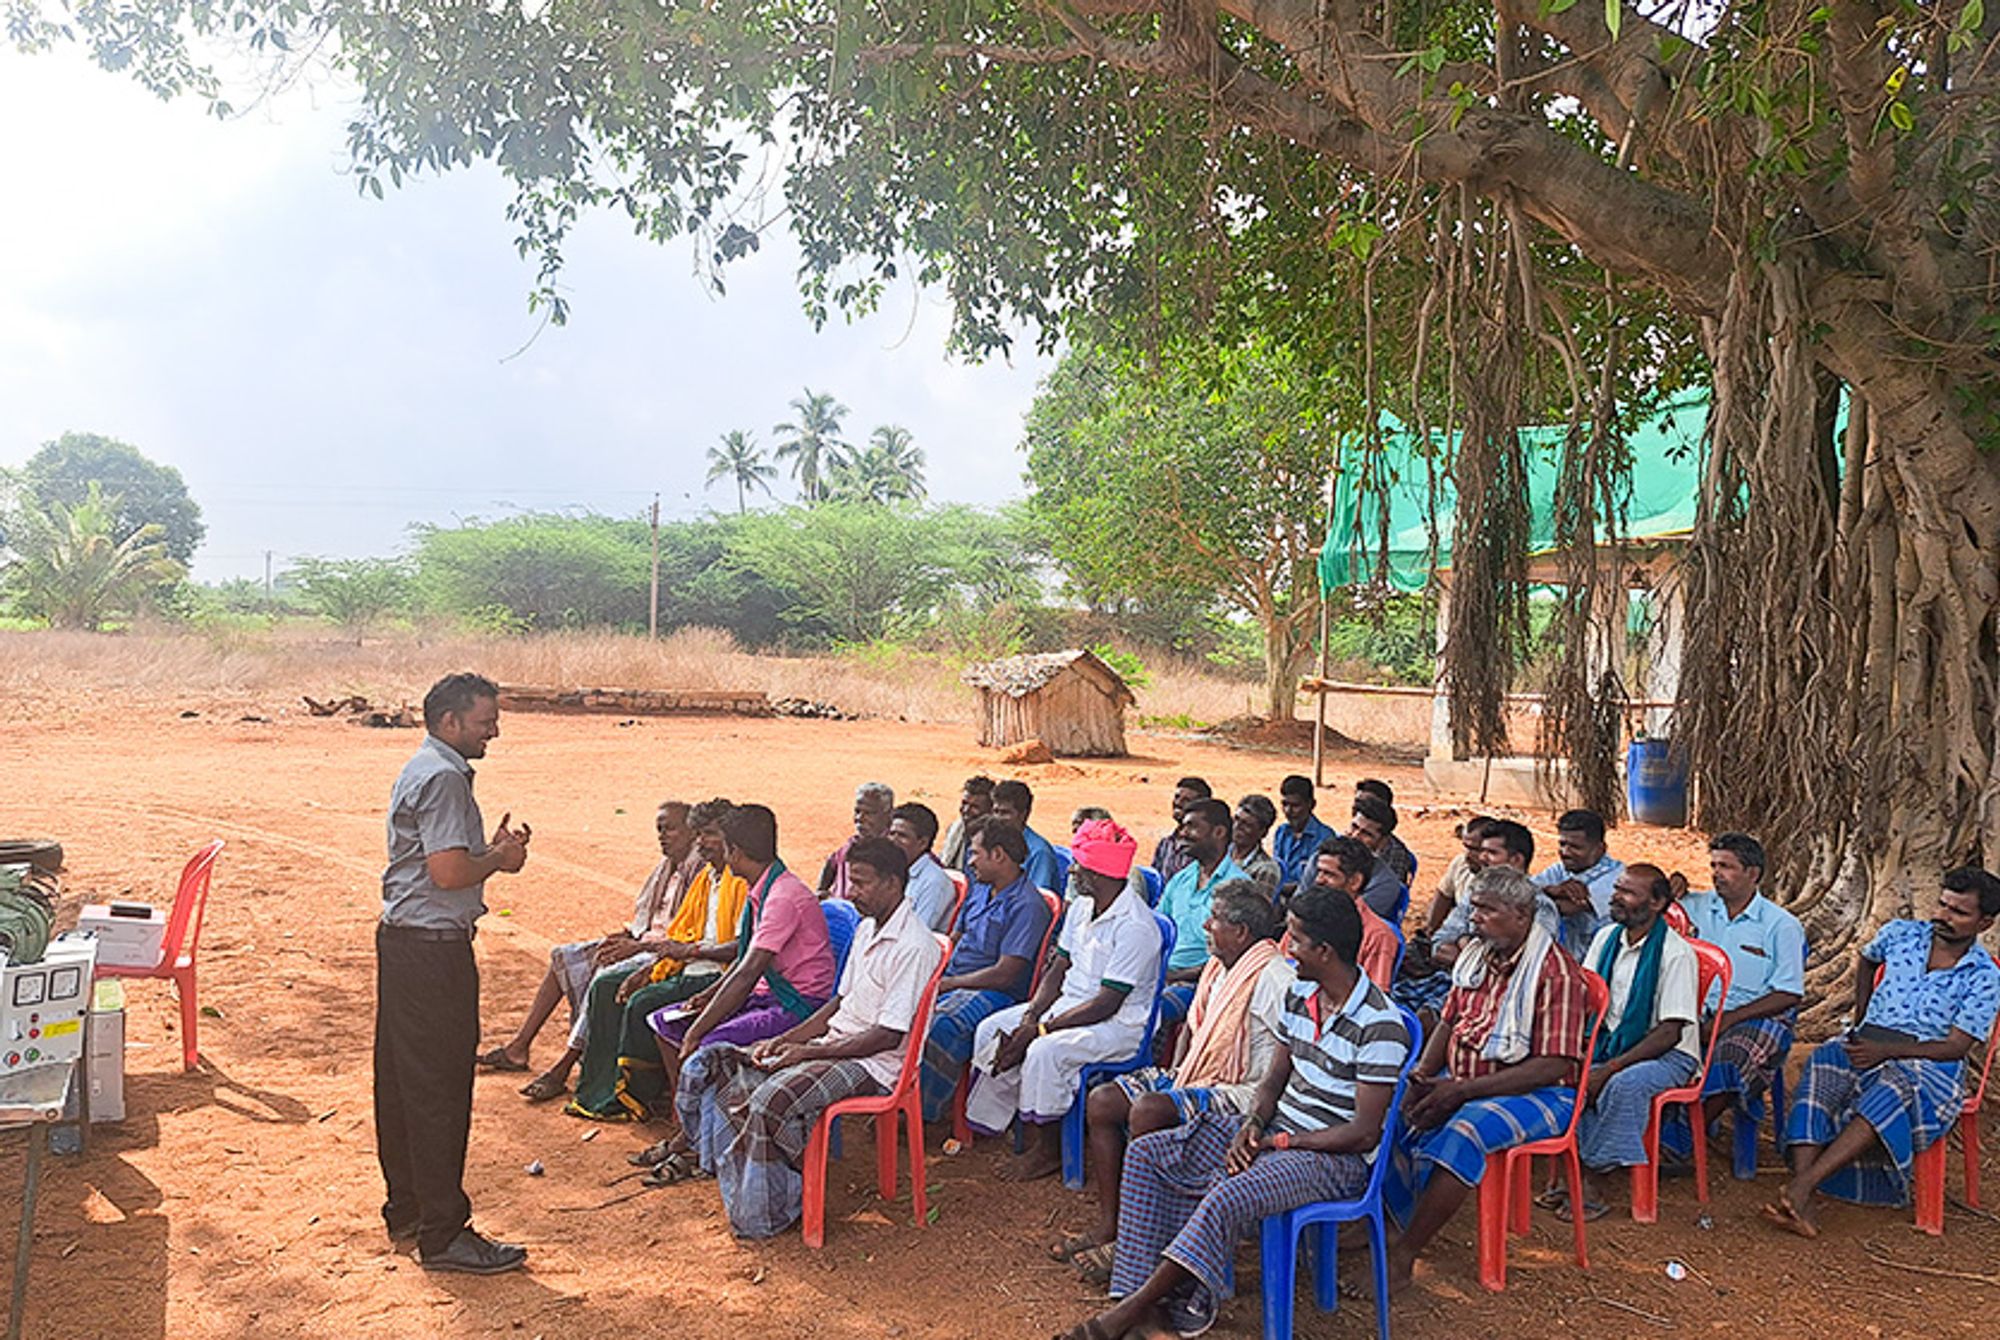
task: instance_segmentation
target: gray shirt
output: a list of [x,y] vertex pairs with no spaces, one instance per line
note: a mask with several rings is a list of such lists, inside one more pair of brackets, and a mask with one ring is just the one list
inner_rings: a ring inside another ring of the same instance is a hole
[[409,928],[470,930],[485,910],[483,883],[459,890],[441,889],[429,876],[426,859],[431,853],[460,848],[476,859],[488,849],[483,820],[472,791],[473,769],[457,751],[429,734],[400,774],[392,791],[387,822],[388,865],[383,874],[383,923]]

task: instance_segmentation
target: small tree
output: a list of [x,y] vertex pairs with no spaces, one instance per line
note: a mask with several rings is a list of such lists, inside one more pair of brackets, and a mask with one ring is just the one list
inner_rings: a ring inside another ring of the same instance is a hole
[[167,556],[185,568],[206,533],[200,512],[177,469],[154,462],[130,444],[95,433],[69,432],[43,446],[21,469],[21,483],[43,504],[60,503],[73,507],[83,503],[93,482],[99,486],[111,512],[111,535],[121,542],[147,524],[158,527],[158,539]]
[[402,559],[330,559],[311,557],[295,560],[287,574],[307,605],[316,613],[338,625],[359,643],[368,631],[386,619],[408,611],[413,593],[413,575],[410,565]]
[[753,436],[745,430],[730,430],[722,435],[720,445],[707,450],[708,469],[704,483],[711,485],[726,478],[735,484],[739,503],[739,516],[747,511],[747,492],[761,487],[767,494],[771,492],[769,482],[777,476],[777,469],[767,462]]
[[117,539],[119,499],[105,496],[99,484],[92,480],[79,504],[52,502],[20,513],[20,531],[11,541],[21,556],[7,569],[8,581],[22,610],[46,618],[52,627],[95,631],[116,615],[129,615],[142,607],[150,591],[185,576],[185,569],[167,554],[162,527],[148,523]]

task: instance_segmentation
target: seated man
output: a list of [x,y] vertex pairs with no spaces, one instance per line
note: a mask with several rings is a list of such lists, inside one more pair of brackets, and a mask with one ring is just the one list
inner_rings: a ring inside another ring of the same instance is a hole
[[1974,866],[1947,873],[1932,922],[1897,920],[1885,924],[1857,957],[1853,1014],[1862,1025],[1813,1050],[1789,1110],[1786,1137],[1793,1168],[1793,1178],[1762,1214],[1772,1223],[1806,1238],[1819,1236],[1814,1191],[1865,1204],[1904,1204],[1910,1199],[1913,1158],[1948,1133],[1962,1113],[1966,1058],[1974,1046],[1988,1039],[2000,1006],[2000,969],[1977,940],[2000,917],[2000,878]]
[[1275,941],[1280,925],[1275,907],[1259,885],[1237,878],[1216,887],[1205,932],[1213,953],[1196,988],[1186,1027],[1179,1033],[1172,1068],[1146,1067],[1094,1088],[1087,1099],[1088,1169],[1100,1213],[1091,1234],[1067,1238],[1056,1252],[1100,1286],[1109,1280],[1117,1222],[1119,1176],[1127,1139],[1170,1127],[1211,1107],[1247,1114],[1258,1086],[1280,1048],[1286,995],[1297,976]]
[[692,806],[688,819],[702,865],[667,928],[665,941],[654,945],[655,960],[628,971],[615,968],[598,973],[589,986],[586,1030],[575,1094],[564,1110],[571,1115],[607,1121],[631,1121],[648,1119],[662,1096],[658,1050],[648,1020],[652,1012],[690,997],[713,981],[736,956],[749,885],[727,869],[721,822],[734,807],[727,799],[717,798]]
[[1315,817],[1316,797],[1311,779],[1295,774],[1283,779],[1280,789],[1280,807],[1285,819],[1272,833],[1272,851],[1282,870],[1280,896],[1289,896],[1295,889],[1311,885],[1314,859],[1324,839],[1334,834],[1332,828]]
[[846,1098],[889,1093],[901,1074],[908,1035],[941,953],[936,935],[923,924],[903,894],[907,862],[901,849],[885,838],[860,838],[847,849],[848,896],[862,914],[836,994],[806,1020],[751,1049],[726,1044],[706,1048],[688,1061],[676,1105],[694,1153],[672,1155],[656,1172],[666,1183],[716,1176],[732,1231],[745,1239],[772,1237],[796,1222],[802,1213],[802,1162],[812,1130],[825,1109]]
[[1240,801],[1232,820],[1232,839],[1229,855],[1275,903],[1283,877],[1282,868],[1263,845],[1276,820],[1276,807],[1267,796],[1252,794]]
[[854,833],[827,858],[820,873],[817,889],[822,897],[847,897],[844,863],[847,851],[856,841],[867,838],[886,836],[895,806],[893,789],[882,782],[867,782],[858,787],[855,795],[853,813]]
[[1209,962],[1210,950],[1204,930],[1214,889],[1224,881],[1248,878],[1246,872],[1227,855],[1232,833],[1232,818],[1226,805],[1212,799],[1198,799],[1187,805],[1178,833],[1179,846],[1190,858],[1166,883],[1157,910],[1175,923],[1177,939],[1169,964],[1168,987],[1162,1002],[1161,1025],[1180,1020],[1186,1013],[1196,982]]
[[[703,1046],[724,1043],[746,1046],[779,1035],[813,1014],[830,997],[834,984],[834,959],[827,924],[816,895],[777,858],[777,819],[768,807],[753,804],[738,807],[722,820],[727,865],[750,884],[742,948],[723,978],[681,1004],[657,1010],[648,1018],[661,1057],[664,1097],[671,1102],[681,1066]],[[650,1167],[689,1147],[682,1134],[631,1156],[636,1165]]]
[[1212,799],[1213,793],[1210,784],[1204,778],[1189,776],[1178,781],[1172,795],[1171,808],[1173,828],[1157,841],[1151,864],[1164,880],[1170,880],[1193,859],[1181,844],[1181,826],[1191,805],[1199,801]]
[[1490,866],[1474,879],[1468,897],[1475,938],[1453,964],[1453,986],[1406,1089],[1400,1163],[1386,1186],[1390,1207],[1406,1227],[1390,1250],[1391,1288],[1407,1286],[1416,1258],[1458,1210],[1484,1174],[1488,1157],[1512,1146],[1557,1135],[1568,1127],[1587,1035],[1588,995],[1583,972],[1536,918],[1539,890],[1517,869]]
[[563,944],[551,948],[549,966],[524,1021],[510,1041],[477,1057],[480,1067],[505,1071],[526,1071],[531,1044],[560,1001],[568,1001],[571,1021],[567,1048],[554,1064],[520,1090],[533,1102],[547,1101],[566,1091],[569,1075],[581,1055],[589,1024],[587,994],[594,974],[610,971],[626,975],[653,962],[669,935],[669,925],[704,863],[697,850],[687,802],[669,800],[656,813],[656,833],[662,857],[641,887],[628,925],[598,940]]
[[1367,1183],[1391,1097],[1412,1045],[1403,1018],[1354,963],[1360,934],[1356,902],[1324,891],[1308,890],[1293,900],[1288,920],[1299,980],[1285,999],[1284,1044],[1256,1092],[1247,1118],[1218,1107],[1193,1115],[1184,1125],[1135,1138],[1123,1166],[1112,1293],[1123,1301],[1068,1332],[1065,1340],[1113,1340],[1128,1333],[1194,1336],[1206,1332],[1231,1290],[1236,1248],[1268,1216],[1316,1201],[1353,1198]]
[[993,816],[1002,819],[1020,830],[1028,848],[1028,857],[1022,866],[1036,887],[1060,894],[1062,890],[1057,859],[1052,846],[1028,825],[1033,805],[1033,791],[1024,783],[1012,779],[996,784],[993,795]]
[[[1703,1028],[1720,1007],[1720,1031],[1704,1088],[1705,1126],[1710,1127],[1732,1106],[1761,1118],[1763,1098],[1792,1043],[1797,1011],[1805,990],[1805,936],[1798,919],[1758,892],[1767,857],[1758,840],[1742,833],[1721,833],[1710,841],[1713,892],[1684,892],[1680,901],[1698,937],[1721,948],[1730,958],[1732,975],[1726,999],[1703,1001]],[[1678,1156],[1689,1153],[1691,1135],[1685,1123],[1675,1121],[1662,1127],[1662,1148]]]
[[1378,863],[1375,857],[1358,839],[1336,834],[1323,842],[1315,863],[1313,887],[1342,893],[1355,901],[1360,909],[1362,936],[1357,961],[1365,975],[1385,990],[1390,989],[1402,943],[1390,925],[1374,913],[1361,898],[1361,892]]
[[1604,820],[1592,810],[1574,809],[1563,813],[1557,820],[1559,860],[1534,876],[1534,882],[1547,891],[1562,917],[1559,940],[1572,955],[1581,955],[1593,940],[1608,914],[1612,890],[1624,864],[1607,856]]
[[[1430,1023],[1430,1012],[1439,1009],[1452,984],[1451,968],[1466,943],[1473,938],[1469,900],[1460,896],[1431,938],[1425,958],[1432,970],[1428,976],[1403,975],[1395,984],[1394,999]],[[1534,838],[1526,827],[1512,820],[1488,819],[1473,853],[1473,864],[1477,870],[1503,866],[1525,874],[1533,858]],[[1544,891],[1536,901],[1535,920],[1552,938],[1560,935],[1560,913]]]
[[934,811],[920,803],[907,803],[894,808],[887,836],[903,850],[909,863],[905,897],[912,905],[916,915],[934,932],[949,933],[958,901],[958,889],[931,849],[938,831],[938,820]]
[[1414,1011],[1435,1013],[1449,987],[1449,973],[1431,958],[1432,941],[1462,898],[1470,879],[1477,872],[1481,842],[1491,821],[1485,816],[1476,816],[1461,823],[1456,831],[1462,850],[1454,855],[1437,884],[1422,927],[1411,933],[1393,993],[1395,1001]]
[[[1406,887],[1410,884],[1416,869],[1416,859],[1413,852],[1392,832],[1387,835],[1380,858],[1385,861],[1396,878]],[[1355,784],[1355,795],[1372,794],[1393,809],[1395,799],[1393,790],[1387,782],[1376,779],[1363,779]]]
[[949,1114],[953,1097],[973,1049],[974,1032],[989,1015],[1027,998],[1051,921],[1049,905],[1022,869],[1028,849],[1018,827],[991,816],[973,827],[971,842],[973,880],[958,919],[954,948],[943,977],[929,1035],[924,1044],[921,1090],[925,1121],[939,1121]]
[[1398,820],[1394,807],[1370,792],[1358,792],[1354,799],[1348,836],[1360,841],[1376,858],[1374,868],[1360,896],[1362,901],[1385,920],[1399,921],[1408,901],[1408,888],[1385,855]]
[[[1621,869],[1610,902],[1610,921],[1593,940],[1585,961],[1609,986],[1608,1004],[1597,1038],[1588,1085],[1588,1104],[1578,1128],[1578,1149],[1584,1170],[1583,1211],[1586,1221],[1601,1218],[1609,1208],[1592,1180],[1592,1173],[1645,1165],[1645,1136],[1655,1095],[1690,1084],[1700,1069],[1699,968],[1694,951],[1662,919],[1673,893],[1665,874],[1653,865],[1640,863]],[[1540,1201],[1566,1219],[1574,1210],[1560,1186],[1553,1186]]]
[[941,864],[970,876],[970,831],[978,826],[992,811],[994,781],[983,775],[976,775],[967,779],[963,785],[957,816],[948,828],[940,850]]
[[1086,1063],[1129,1057],[1138,1046],[1153,1008],[1163,945],[1154,916],[1126,885],[1137,842],[1113,821],[1092,821],[1076,834],[1073,859],[1084,867],[1083,896],[1067,910],[1054,953],[1031,1000],[989,1016],[977,1028],[972,1055],[973,1079],[967,1106],[967,1120],[977,1130],[997,1134],[1017,1115],[1033,1132],[1024,1151],[998,1173],[1003,1180],[1024,1180],[1053,1174],[1061,1168],[1059,1123],[1076,1099],[1080,1073]]

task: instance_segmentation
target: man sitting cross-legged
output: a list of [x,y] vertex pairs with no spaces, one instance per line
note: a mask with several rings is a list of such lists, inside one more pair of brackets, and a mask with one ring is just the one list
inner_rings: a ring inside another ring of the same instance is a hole
[[1490,866],[1474,879],[1467,897],[1474,939],[1453,964],[1453,985],[1408,1084],[1398,1174],[1388,1179],[1389,1206],[1406,1227],[1389,1252],[1392,1289],[1408,1284],[1416,1258],[1462,1205],[1484,1174],[1488,1156],[1519,1144],[1558,1135],[1568,1126],[1587,1035],[1588,995],[1583,972],[1535,916],[1541,893],[1520,869]]
[[1131,1138],[1166,1128],[1210,1107],[1245,1113],[1280,1047],[1285,996],[1297,976],[1276,943],[1281,921],[1265,890],[1250,881],[1237,878],[1216,887],[1205,929],[1212,954],[1196,987],[1186,1026],[1179,1034],[1172,1068],[1147,1067],[1093,1088],[1087,1099],[1089,1173],[1100,1213],[1092,1233],[1066,1238],[1055,1254],[1074,1263],[1085,1278],[1101,1284],[1109,1280],[1118,1212],[1117,1191],[1128,1130]]
[[[1664,872],[1642,862],[1621,869],[1611,894],[1608,923],[1595,937],[1583,961],[1609,985],[1608,1005],[1597,1039],[1588,1085],[1588,1103],[1578,1130],[1579,1156],[1584,1169],[1583,1212],[1588,1221],[1602,1217],[1608,1209],[1590,1174],[1646,1164],[1645,1138],[1655,1095],[1690,1083],[1700,1068],[1699,969],[1694,951],[1661,917],[1673,894]],[[1554,1185],[1537,1202],[1566,1219],[1573,1211],[1563,1190]]]
[[827,1107],[845,1098],[886,1093],[897,1083],[911,1026],[941,952],[937,939],[904,896],[908,857],[887,838],[859,838],[844,853],[848,896],[862,914],[836,995],[804,1022],[749,1049],[727,1044],[705,1048],[687,1061],[677,1100],[680,1118],[694,1148],[694,1162],[669,1160],[661,1180],[716,1176],[732,1230],[743,1238],[773,1237],[799,1219],[802,1203],[801,1163],[814,1126]]
[[1307,890],[1293,899],[1288,920],[1299,980],[1287,995],[1283,1024],[1284,1044],[1255,1092],[1248,1117],[1219,1107],[1195,1114],[1183,1125],[1136,1137],[1127,1151],[1120,1190],[1117,1245],[1110,1292],[1123,1300],[1068,1332],[1065,1340],[1115,1340],[1126,1333],[1200,1335],[1213,1323],[1220,1302],[1229,1296],[1237,1244],[1268,1216],[1320,1200],[1351,1198],[1365,1187],[1377,1149],[1389,1102],[1412,1043],[1401,1015],[1355,964],[1361,928],[1353,899],[1324,890]]
[[1903,1204],[1910,1198],[1914,1157],[1947,1134],[1962,1113],[1967,1054],[1990,1034],[2000,1002],[2000,969],[1977,940],[2000,917],[2000,878],[1973,866],[1946,873],[1932,921],[1898,920],[1885,924],[1858,956],[1854,981],[1854,1017],[1863,1022],[1844,1037],[1823,1044],[1810,1055],[1789,1113],[1786,1135],[1794,1176],[1763,1215],[1775,1225],[1809,1238],[1819,1235],[1814,1191],[1865,1204]]
[[1363,927],[1358,962],[1365,975],[1385,990],[1391,989],[1401,944],[1394,930],[1366,904],[1361,895],[1378,863],[1377,859],[1359,839],[1336,834],[1323,841],[1311,872],[1313,887],[1342,893],[1356,901]]
[[550,1068],[527,1084],[520,1092],[536,1103],[564,1094],[570,1073],[583,1053],[589,1022],[587,994],[595,975],[606,972],[626,974],[651,965],[671,934],[671,923],[703,865],[686,802],[669,800],[656,813],[656,833],[662,857],[641,887],[628,925],[602,939],[556,945],[550,952],[550,963],[525,1020],[510,1041],[478,1057],[479,1065],[494,1070],[526,1070],[531,1044],[560,1001],[568,1000],[572,1024],[565,1051]]
[[920,1085],[925,1121],[939,1121],[950,1113],[951,1103],[973,1049],[975,1031],[990,1014],[1026,999],[1052,921],[1048,904],[1023,869],[1029,849],[1018,826],[990,816],[973,825],[970,843],[973,878],[958,919],[953,950],[945,971],[924,1051]]
[[640,1121],[652,1115],[663,1094],[659,1054],[648,1019],[654,1011],[686,999],[712,983],[737,954],[749,884],[728,869],[721,821],[734,807],[729,800],[718,798],[692,806],[688,821],[695,834],[695,852],[703,863],[667,927],[665,940],[652,946],[656,959],[630,970],[615,968],[598,973],[589,986],[585,1035],[575,1092],[565,1111],[571,1115],[607,1121]]
[[1193,995],[1195,981],[1202,975],[1211,956],[1204,929],[1214,889],[1226,881],[1249,878],[1247,873],[1227,854],[1233,834],[1233,818],[1225,803],[1203,797],[1187,804],[1177,834],[1178,846],[1190,859],[1166,882],[1157,910],[1176,924],[1177,940],[1169,962],[1168,985],[1162,1004],[1162,1026],[1183,1018]]
[[[751,884],[740,953],[722,979],[680,1005],[657,1010],[647,1020],[656,1037],[666,1098],[671,1101],[681,1066],[703,1046],[724,1043],[746,1046],[780,1034],[812,1015],[830,996],[834,986],[834,960],[826,919],[812,890],[788,871],[777,855],[777,822],[772,810],[762,805],[742,805],[722,821],[728,866]],[[639,1166],[655,1166],[688,1149],[683,1132],[630,1157]],[[686,1172],[686,1160],[655,1176],[660,1184]]]
[[1034,1131],[1023,1153],[997,1174],[1004,1180],[1022,1180],[1054,1174],[1060,1167],[1060,1122],[1076,1099],[1080,1072],[1087,1063],[1127,1057],[1137,1048],[1154,1005],[1163,945],[1154,916],[1126,884],[1137,843],[1113,821],[1088,822],[1074,835],[1073,861],[1084,869],[1082,896],[1067,909],[1056,949],[1031,1000],[992,1015],[978,1025],[972,1054],[973,1076],[966,1112],[973,1128],[996,1134],[1018,1115]]

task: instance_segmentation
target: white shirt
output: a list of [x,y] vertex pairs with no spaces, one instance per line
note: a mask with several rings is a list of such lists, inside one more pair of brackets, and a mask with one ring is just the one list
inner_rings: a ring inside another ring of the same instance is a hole
[[1060,996],[1048,1013],[1063,1014],[1094,997],[1106,984],[1125,990],[1124,1000],[1108,1022],[1143,1031],[1152,1009],[1159,982],[1161,938],[1153,913],[1127,885],[1100,916],[1093,918],[1094,900],[1082,896],[1068,906],[1057,947],[1069,960]]
[[[1648,1012],[1655,1022],[1678,1020],[1685,1022],[1675,1048],[1700,1061],[1700,1032],[1695,1023],[1698,1017],[1698,962],[1692,949],[1679,934],[1668,928],[1663,944],[1658,983],[1657,1010]],[[1616,1029],[1622,1019],[1645,942],[1643,938],[1634,944],[1626,938],[1623,926],[1611,922],[1595,935],[1583,964],[1594,971],[1608,936],[1619,936],[1619,946],[1608,981],[1610,1001],[1601,1027],[1606,1034]]]
[[938,940],[918,916],[907,897],[880,928],[872,917],[858,924],[837,992],[840,1001],[828,1025],[827,1039],[833,1041],[856,1036],[877,1025],[906,1033],[903,1044],[862,1059],[862,1064],[885,1089],[895,1088],[922,995],[943,953]]

